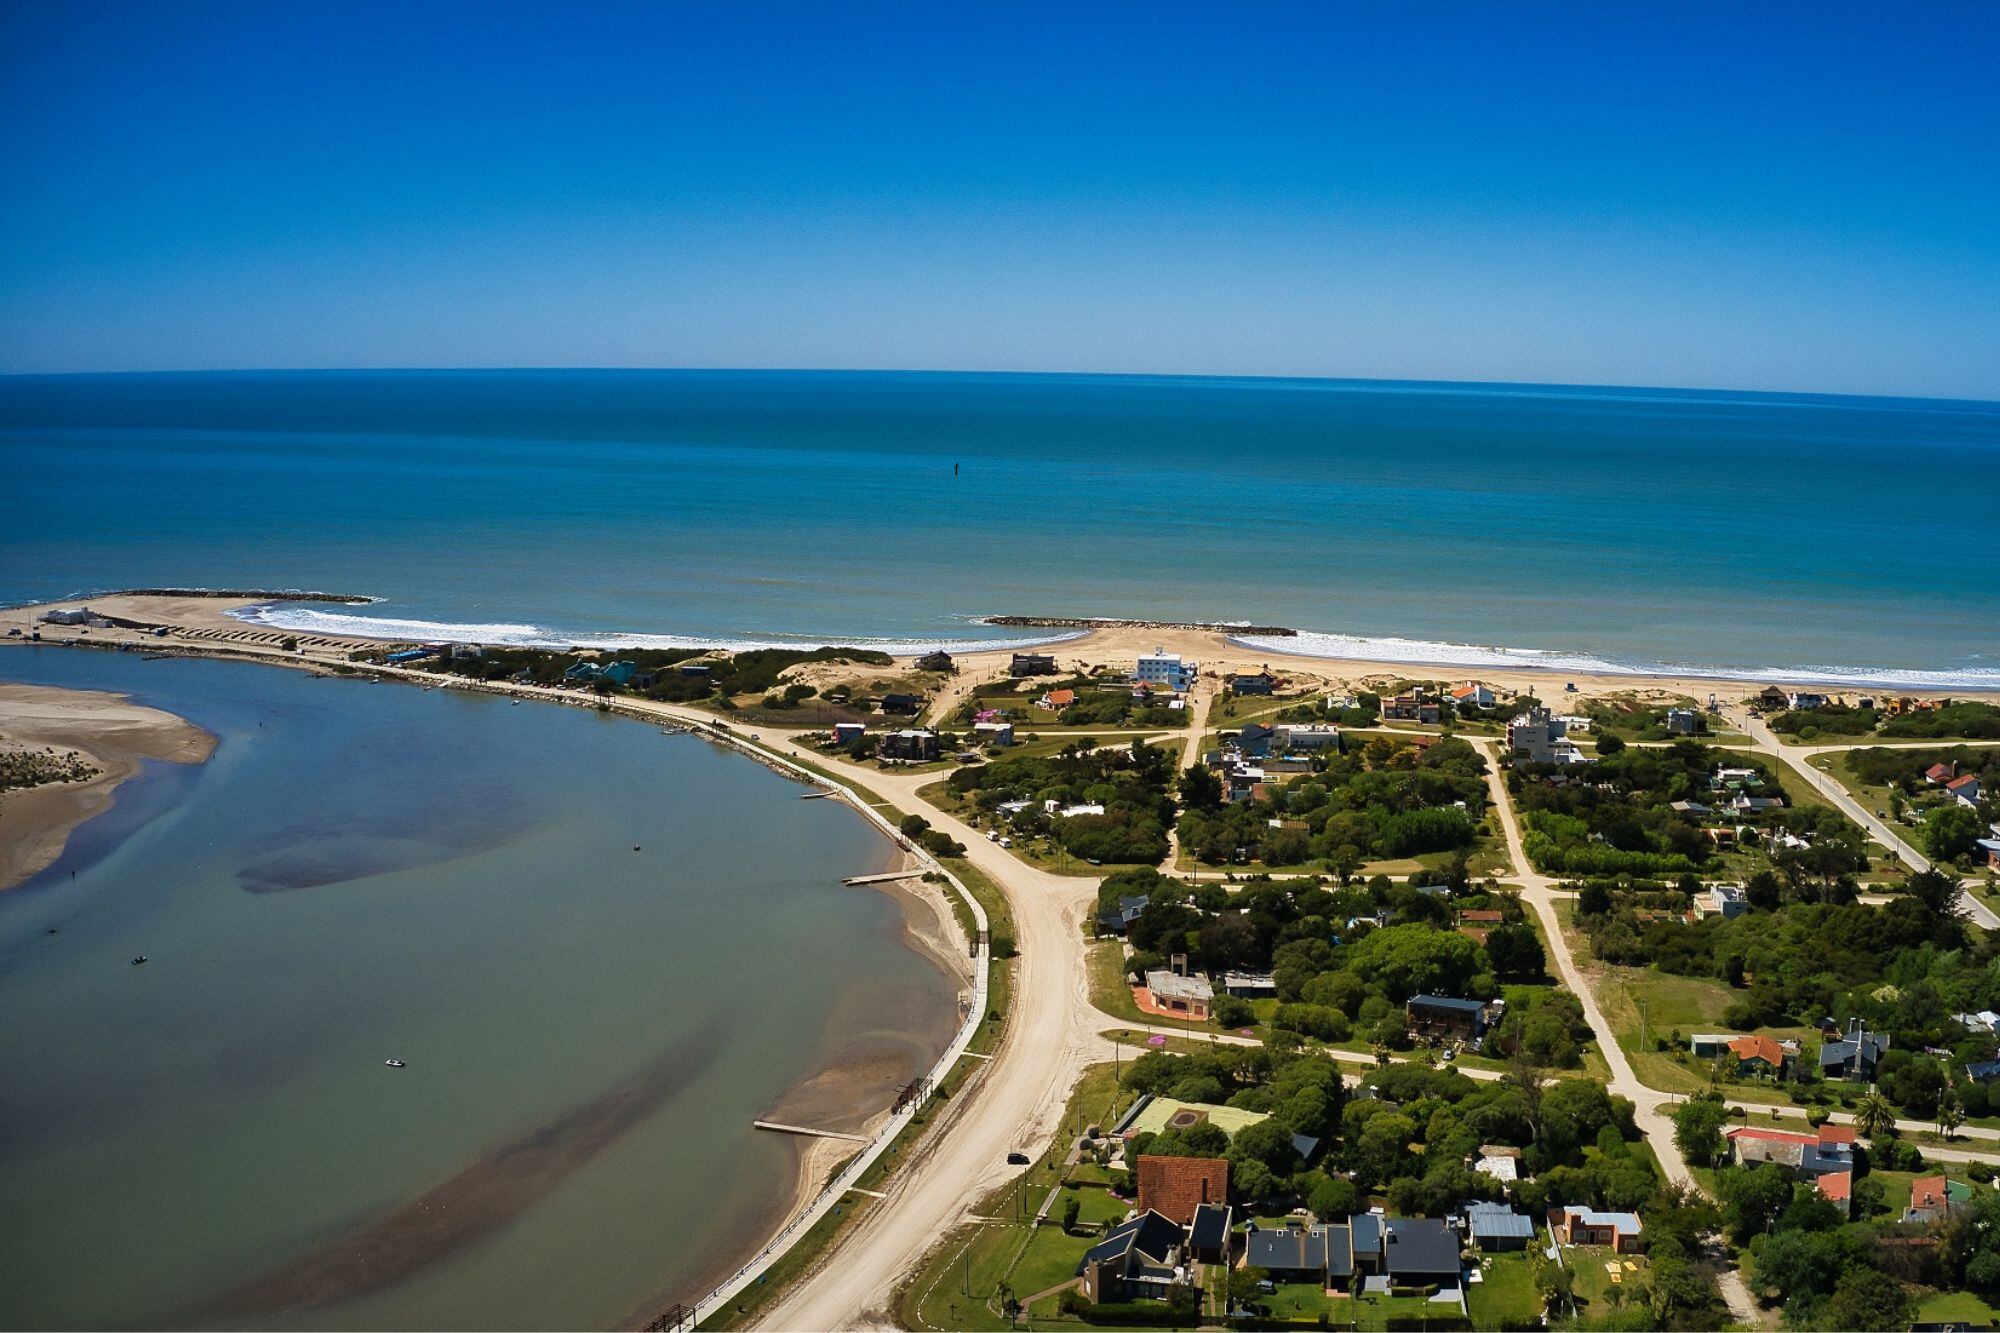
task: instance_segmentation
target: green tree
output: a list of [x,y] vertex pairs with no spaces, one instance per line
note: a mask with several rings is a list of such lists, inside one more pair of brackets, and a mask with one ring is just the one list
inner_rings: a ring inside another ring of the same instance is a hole
[[1072,1193],[1066,1196],[1063,1206],[1061,1218],[1062,1229],[1067,1233],[1075,1231],[1080,1211],[1080,1202],[1077,1196]]
[[1936,1115],[1936,1121],[1941,1132],[1948,1141],[1954,1137],[1957,1130],[1965,1123],[1967,1116],[1962,1101],[1955,1090],[1947,1088],[1939,1100]]
[[1932,811],[1923,828],[1923,840],[1926,853],[1935,860],[1951,861],[1971,852],[1982,832],[1981,823],[1975,811],[1962,805],[1953,804]]
[[1847,1330],[1902,1330],[1909,1328],[1915,1304],[1907,1288],[1894,1277],[1865,1265],[1855,1264],[1843,1273],[1827,1306],[1827,1319],[1830,1327]]
[[1676,1146],[1691,1165],[1706,1167],[1714,1165],[1724,1155],[1725,1143],[1721,1131],[1728,1120],[1728,1107],[1719,1096],[1699,1096],[1682,1103],[1673,1112]]

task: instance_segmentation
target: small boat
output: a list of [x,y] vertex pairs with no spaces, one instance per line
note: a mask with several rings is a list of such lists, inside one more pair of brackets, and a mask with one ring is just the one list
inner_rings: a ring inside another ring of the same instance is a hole
[[142,955],[132,958],[132,965],[136,966],[145,964],[148,960],[147,956]]
[[385,1066],[398,1069],[406,1067],[405,1062],[399,1059],[393,1058],[384,1060]]

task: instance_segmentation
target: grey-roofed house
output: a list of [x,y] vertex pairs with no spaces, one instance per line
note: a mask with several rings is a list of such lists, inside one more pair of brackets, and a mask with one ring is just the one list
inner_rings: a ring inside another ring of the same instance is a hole
[[1227,1264],[1231,1259],[1233,1214],[1229,1206],[1223,1203],[1205,1204],[1199,1206],[1190,1225],[1188,1247],[1192,1258],[1198,1262]]
[[1104,1240],[1086,1252],[1077,1269],[1084,1295],[1094,1302],[1114,1302],[1133,1299],[1164,1299],[1169,1288],[1184,1276],[1182,1228],[1156,1212],[1148,1212],[1113,1227]]
[[1097,918],[1101,932],[1121,936],[1127,933],[1130,927],[1149,905],[1149,896],[1143,895],[1120,896],[1116,911],[1102,911]]
[[1416,1219],[1394,1218],[1385,1220],[1384,1268],[1393,1283],[1400,1285],[1423,1285],[1458,1286],[1462,1269],[1458,1236],[1442,1219],[1420,1218]]
[[1383,1256],[1382,1219],[1374,1213],[1354,1215],[1350,1220],[1350,1248],[1354,1273],[1363,1276],[1381,1273]]
[[1820,1069],[1823,1077],[1865,1081],[1873,1081],[1880,1059],[1890,1046],[1890,1038],[1885,1034],[1874,1033],[1863,1028],[1859,1019],[1852,1019],[1841,1038],[1823,1042],[1819,1058]]
[[1292,1227],[1270,1228],[1258,1227],[1247,1232],[1245,1238],[1245,1264],[1266,1270],[1273,1281],[1325,1283],[1327,1279],[1329,1227]]
[[1474,1244],[1482,1251],[1522,1250],[1527,1248],[1536,1233],[1533,1219],[1504,1204],[1488,1202],[1476,1202],[1468,1205],[1465,1211],[1469,1234]]

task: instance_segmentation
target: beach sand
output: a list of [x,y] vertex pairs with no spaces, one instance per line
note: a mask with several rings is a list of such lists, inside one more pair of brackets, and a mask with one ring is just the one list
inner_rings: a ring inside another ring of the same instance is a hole
[[173,714],[135,704],[123,695],[0,682],[0,746],[31,749],[51,748],[81,755],[99,771],[88,780],[47,784],[0,794],[0,890],[20,884],[56,860],[74,828],[110,807],[117,786],[138,772],[145,759],[191,764],[205,761],[214,748],[215,737]]

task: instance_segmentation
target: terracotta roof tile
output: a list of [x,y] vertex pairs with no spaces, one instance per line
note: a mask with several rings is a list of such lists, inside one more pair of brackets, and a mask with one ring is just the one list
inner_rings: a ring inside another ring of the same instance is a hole
[[1190,1224],[1197,1208],[1204,1203],[1225,1203],[1228,1195],[1229,1163],[1223,1159],[1142,1155],[1138,1162],[1138,1207],[1142,1212],[1151,1209],[1182,1225]]

